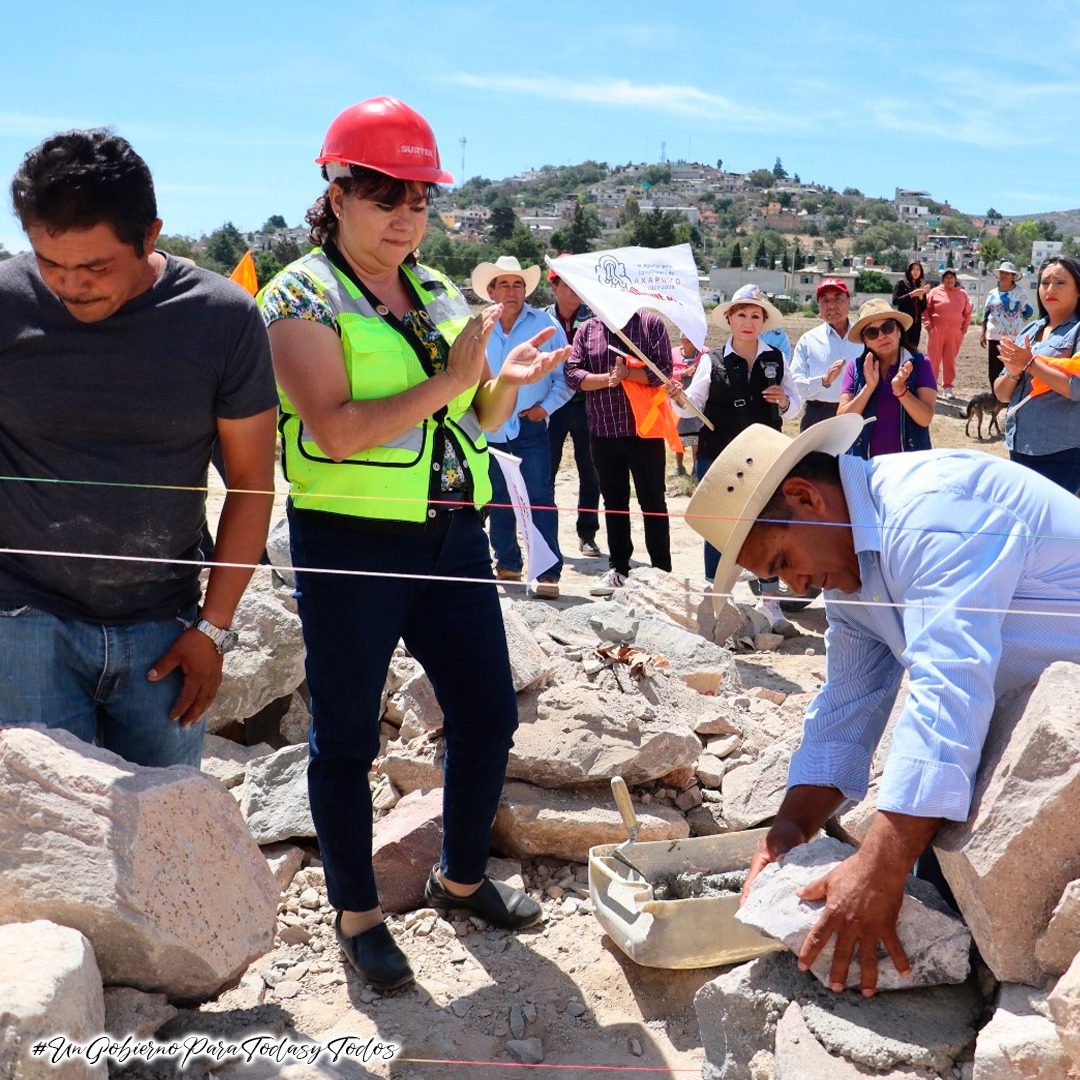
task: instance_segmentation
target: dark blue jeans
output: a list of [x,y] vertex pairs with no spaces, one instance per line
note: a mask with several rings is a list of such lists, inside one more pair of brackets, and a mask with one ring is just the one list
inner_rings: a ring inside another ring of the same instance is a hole
[[[520,468],[530,502],[532,518],[539,532],[558,560],[553,566],[543,571],[543,577],[559,580],[563,566],[558,541],[558,517],[555,509],[549,447],[546,422],[521,419],[519,436],[504,443],[491,443],[491,447],[521,458]],[[499,465],[492,459],[489,466],[493,492],[489,518],[491,544],[497,567],[517,571],[523,570],[523,559],[517,536],[516,516],[509,506],[509,494]]]
[[[487,540],[475,509],[440,511],[423,533],[402,535],[360,530],[342,514],[290,510],[291,549],[297,572],[297,596],[307,652],[306,667],[312,710],[308,780],[310,806],[324,862],[329,901],[337,909],[360,911],[376,907],[378,898],[371,861],[372,817],[368,773],[379,748],[380,698],[392,653],[400,638],[428,675],[445,718],[442,872],[454,882],[477,883],[485,873],[490,837],[518,715],[498,597],[492,579]],[[374,571],[407,576],[387,578],[303,572],[302,567]],[[431,575],[476,578],[478,583],[429,581]]]
[[590,452],[590,442],[585,401],[583,394],[580,400],[573,399],[550,415],[548,427],[548,437],[551,454],[551,475],[553,483],[562,459],[565,440],[568,434],[573,443],[574,459],[579,478],[578,507],[576,530],[579,539],[594,541],[599,527],[598,507],[600,498],[599,482]]

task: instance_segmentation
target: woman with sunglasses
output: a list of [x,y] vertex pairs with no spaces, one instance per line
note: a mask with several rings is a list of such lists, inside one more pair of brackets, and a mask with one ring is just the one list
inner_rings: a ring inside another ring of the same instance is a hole
[[564,359],[570,350],[538,351],[556,330],[549,326],[510,351],[496,379],[489,372],[484,348],[502,309],[496,305],[471,318],[463,296],[448,278],[409,259],[424,235],[430,198],[453,178],[442,170],[432,130],[423,117],[395,98],[374,98],[349,107],[331,123],[318,158],[327,187],[307,215],[316,248],[281,271],[259,295],[280,393],[283,466],[291,485],[288,513],[312,714],[308,772],[309,801],[325,870],[329,903],[337,909],[335,935],[347,962],[376,988],[395,989],[414,980],[410,963],[384,923],[372,865],[372,808],[367,774],[379,749],[380,701],[391,657],[399,639],[425,669],[444,715],[443,855],[426,882],[425,903],[441,910],[461,908],[505,929],[531,925],[543,915],[538,904],[521,891],[486,877],[489,841],[518,715],[506,639],[479,509],[491,498],[485,432],[501,427],[516,406],[518,385],[537,381]]
[[1037,291],[1039,318],[1023,330],[1015,341],[1002,340],[998,352],[1005,369],[993,384],[996,398],[1010,403],[1005,426],[1005,443],[1013,460],[1025,465],[1075,494],[1080,494],[1080,376],[1076,359],[1080,351],[1080,261],[1068,255],[1050,258],[1040,267]]
[[904,451],[930,449],[929,427],[933,417],[937,393],[936,380],[929,360],[921,353],[913,353],[902,345],[901,336],[912,325],[910,316],[893,308],[885,299],[874,299],[863,304],[848,336],[849,341],[865,345],[862,356],[850,361],[843,378],[838,414],[855,413],[876,421],[866,426],[849,453],[865,458]]

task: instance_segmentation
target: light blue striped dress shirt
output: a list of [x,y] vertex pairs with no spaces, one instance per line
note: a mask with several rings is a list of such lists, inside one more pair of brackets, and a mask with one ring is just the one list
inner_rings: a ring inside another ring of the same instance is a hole
[[[1032,682],[1054,660],[1080,660],[1080,500],[1031,470],[980,452],[933,450],[863,460],[845,456],[839,462],[860,567],[861,589],[855,594],[827,590],[826,681],[807,712],[802,743],[791,762],[788,783],[832,786],[856,801],[866,794],[872,756],[887,721],[904,671],[909,676],[909,698],[895,727],[880,786],[877,809],[961,821],[967,818],[982,749],[997,695]],[[903,607],[858,606],[841,601],[896,604]]]
[[[547,327],[554,326],[557,332],[541,347],[541,351],[552,351],[567,344],[565,332],[555,319],[544,311],[526,303],[508,334],[500,324],[496,324],[489,339],[486,354],[493,375],[497,375],[510,351],[517,345],[527,341]],[[567,384],[561,364],[536,383],[522,386],[518,390],[517,403],[514,411],[502,427],[488,435],[488,442],[503,443],[516,438],[520,432],[520,420],[518,414],[539,403],[549,415],[571,399],[574,392]]]

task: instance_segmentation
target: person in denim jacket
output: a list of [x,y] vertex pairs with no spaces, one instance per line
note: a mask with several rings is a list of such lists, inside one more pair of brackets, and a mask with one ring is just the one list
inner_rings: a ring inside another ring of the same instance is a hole
[[1040,267],[1037,297],[1040,318],[1025,328],[1016,341],[1002,341],[999,354],[1005,368],[993,386],[998,400],[1010,402],[1005,427],[1005,444],[1013,461],[1026,465],[1075,494],[1080,493],[1080,375],[1072,374],[1053,362],[1053,358],[1074,358],[1080,334],[1080,261],[1067,255],[1049,259]]

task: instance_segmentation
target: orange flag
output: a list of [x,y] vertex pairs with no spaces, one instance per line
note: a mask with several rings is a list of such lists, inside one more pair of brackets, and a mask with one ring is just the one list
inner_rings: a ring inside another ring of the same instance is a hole
[[[1055,368],[1071,376],[1080,375],[1080,353],[1071,357],[1054,357],[1040,356],[1039,361]],[[1035,397],[1050,391],[1050,387],[1037,376],[1033,376],[1030,396]]]
[[229,276],[229,280],[234,281],[254,297],[259,289],[255,266],[252,254],[248,249]]
[[[682,453],[684,448],[677,432],[677,421],[664,386],[654,387],[625,379],[621,384],[627,396],[634,417],[638,435],[643,438],[664,438],[674,453]],[[631,357],[626,359],[630,367],[644,367],[641,362]]]

